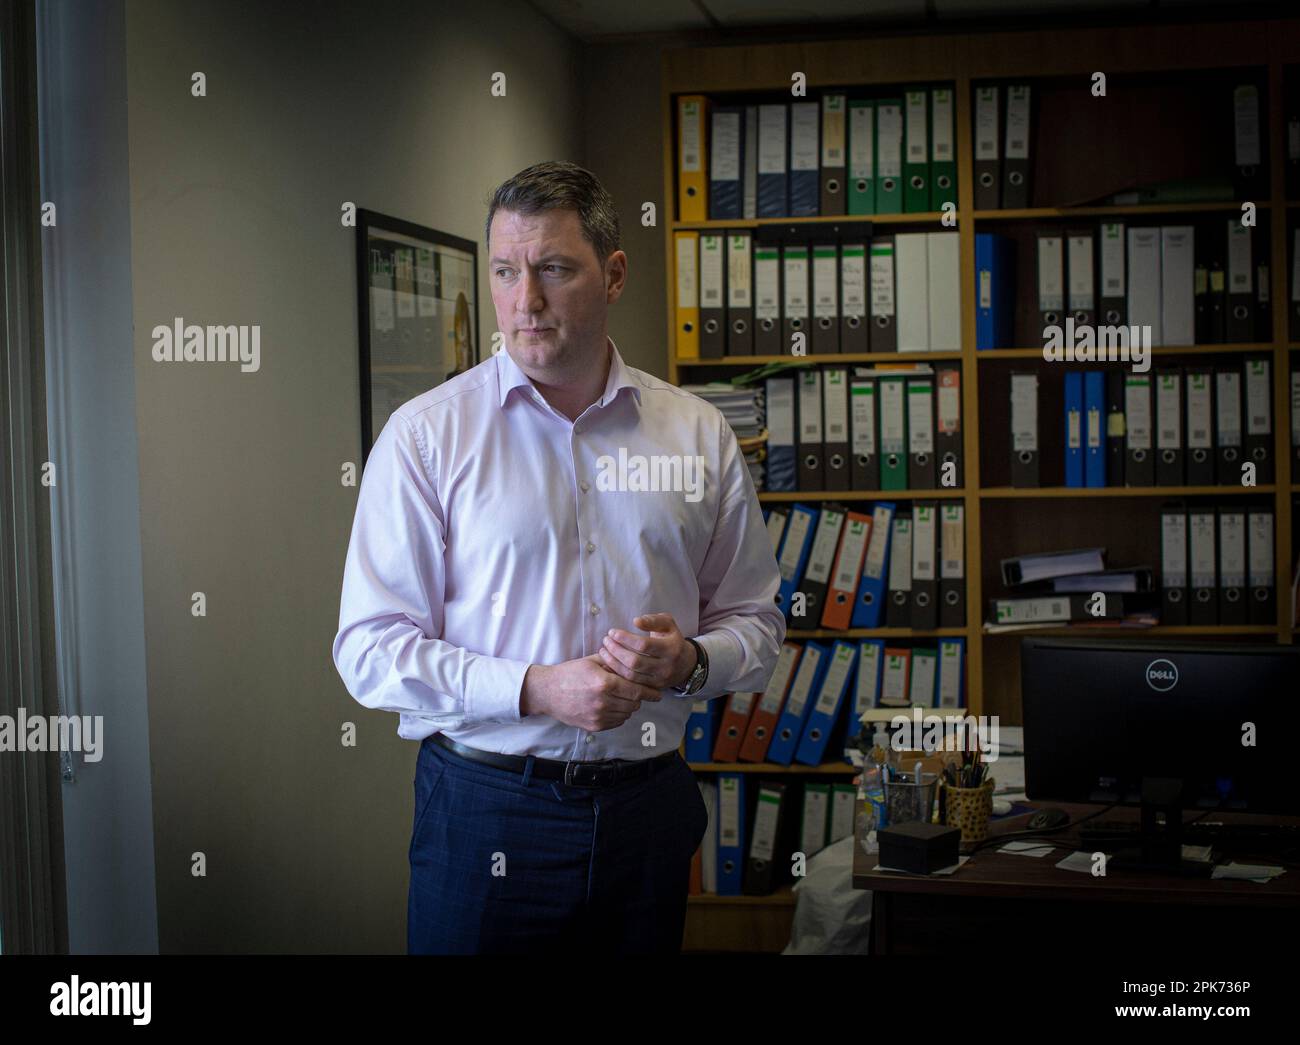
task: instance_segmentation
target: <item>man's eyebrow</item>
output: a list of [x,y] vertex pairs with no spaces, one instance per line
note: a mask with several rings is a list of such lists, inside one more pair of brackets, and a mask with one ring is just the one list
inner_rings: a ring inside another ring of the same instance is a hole
[[[537,264],[543,264],[554,261],[565,262],[571,264],[576,264],[576,259],[571,256],[560,253],[549,254],[537,259]],[[498,257],[493,257],[490,262],[491,266],[502,265],[513,265],[511,260]]]

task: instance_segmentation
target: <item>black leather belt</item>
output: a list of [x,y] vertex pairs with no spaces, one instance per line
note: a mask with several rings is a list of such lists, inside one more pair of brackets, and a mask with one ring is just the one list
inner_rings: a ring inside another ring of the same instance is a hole
[[[652,758],[635,760],[611,759],[596,761],[558,761],[534,756],[533,778],[562,781],[570,786],[596,788],[607,787],[630,780],[647,778],[681,757],[675,750]],[[461,744],[438,732],[426,739],[461,757],[522,775],[527,762],[527,756],[488,752]]]

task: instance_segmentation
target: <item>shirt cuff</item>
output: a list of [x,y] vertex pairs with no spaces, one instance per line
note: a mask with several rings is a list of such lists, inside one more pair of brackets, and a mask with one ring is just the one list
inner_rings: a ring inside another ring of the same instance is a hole
[[742,653],[735,638],[727,632],[719,630],[705,635],[692,636],[704,650],[708,659],[708,675],[704,686],[689,699],[706,699],[728,691],[727,683],[735,676],[742,658]]
[[474,658],[468,670],[465,694],[465,714],[469,723],[492,722],[516,723],[521,721],[520,702],[523,680],[529,666],[526,662],[481,655]]

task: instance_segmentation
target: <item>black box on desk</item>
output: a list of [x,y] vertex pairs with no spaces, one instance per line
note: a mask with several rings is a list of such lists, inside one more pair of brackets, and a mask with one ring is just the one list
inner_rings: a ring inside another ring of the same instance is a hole
[[910,822],[881,829],[877,834],[879,849],[879,866],[923,874],[929,874],[958,863],[961,829],[936,824],[917,822]]

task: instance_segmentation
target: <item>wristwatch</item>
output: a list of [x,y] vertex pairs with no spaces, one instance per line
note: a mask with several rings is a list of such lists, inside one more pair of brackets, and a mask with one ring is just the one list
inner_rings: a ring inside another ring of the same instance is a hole
[[696,650],[697,661],[693,670],[683,685],[670,687],[676,692],[683,695],[693,695],[703,687],[707,679],[708,673],[708,660],[704,648],[692,638],[686,638]]

